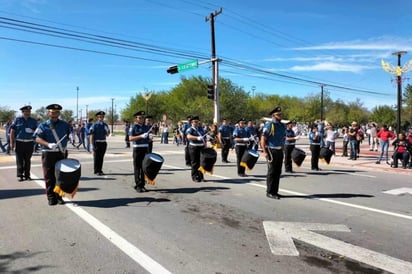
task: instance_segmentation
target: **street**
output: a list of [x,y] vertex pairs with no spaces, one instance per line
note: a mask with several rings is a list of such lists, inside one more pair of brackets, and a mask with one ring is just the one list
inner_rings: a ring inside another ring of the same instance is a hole
[[246,178],[237,176],[235,150],[230,152],[229,163],[222,163],[219,150],[213,174],[205,174],[206,182],[193,183],[190,176],[190,168],[185,166],[183,146],[155,143],[153,152],[162,155],[165,160],[154,185],[147,185],[147,193],[137,193],[132,187],[134,183],[131,150],[124,148],[123,136],[111,136],[103,167],[106,176],[94,176],[92,155],[82,150],[70,148],[69,157],[80,160],[82,173],[78,192],[72,201],[65,197],[66,205],[48,206],[42,178],[41,159],[39,154],[32,157],[32,181],[17,182],[14,156],[0,155],[0,230],[0,273],[307,273],[412,273],[412,199],[411,172],[386,172],[341,164],[333,158],[330,165],[320,164],[322,171],[310,171],[310,154],[301,167],[294,166],[295,173],[282,175],[280,187],[281,200],[266,199],[266,161],[261,157]]

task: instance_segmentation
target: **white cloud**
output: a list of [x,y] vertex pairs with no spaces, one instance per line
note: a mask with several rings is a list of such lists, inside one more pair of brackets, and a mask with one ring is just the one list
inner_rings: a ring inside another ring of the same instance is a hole
[[323,71],[348,72],[359,73],[367,69],[374,69],[377,67],[366,66],[351,64],[341,64],[330,62],[322,62],[324,63],[320,63],[313,65],[299,66],[299,65],[291,67],[287,70],[298,71]]
[[309,51],[310,50],[361,50],[363,51],[368,50],[391,51],[405,50],[408,51],[412,50],[412,38],[406,38],[383,36],[385,37],[379,37],[373,38],[366,40],[357,40],[338,42],[332,42],[314,46],[293,48],[293,50]]

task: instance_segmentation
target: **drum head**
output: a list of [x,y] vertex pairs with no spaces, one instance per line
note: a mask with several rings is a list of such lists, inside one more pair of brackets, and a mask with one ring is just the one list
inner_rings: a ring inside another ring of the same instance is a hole
[[55,166],[56,169],[61,171],[62,172],[67,172],[69,173],[78,170],[80,167],[80,163],[78,160],[74,159],[64,159],[59,161],[58,161]]
[[157,154],[151,153],[149,154],[148,155],[148,156],[151,160],[156,162],[160,162],[162,163],[164,161],[162,156],[161,156]]
[[248,153],[253,156],[257,158],[259,157],[259,152],[255,150],[250,149],[249,151],[248,149]]

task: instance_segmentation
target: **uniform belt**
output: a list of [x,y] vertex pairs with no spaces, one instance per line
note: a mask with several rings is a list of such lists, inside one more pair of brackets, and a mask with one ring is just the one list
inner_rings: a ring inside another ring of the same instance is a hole
[[206,144],[200,143],[189,143],[189,146],[203,146]]
[[239,146],[246,146],[246,144],[244,143],[237,143],[234,145]]
[[280,146],[277,146],[273,147],[268,147],[271,149],[280,150],[283,148]]
[[16,139],[16,141],[23,142],[34,142],[34,140],[32,139]]
[[313,143],[310,145],[320,145],[320,143]]
[[230,139],[230,137],[222,137],[222,139]]
[[95,142],[106,142],[106,140],[95,140]]
[[142,147],[146,147],[150,146],[147,144],[134,144],[133,147],[137,147],[135,148]]

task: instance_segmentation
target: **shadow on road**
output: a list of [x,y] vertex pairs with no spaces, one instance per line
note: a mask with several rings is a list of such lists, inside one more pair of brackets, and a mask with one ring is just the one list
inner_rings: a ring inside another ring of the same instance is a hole
[[30,257],[34,257],[36,255],[41,252],[36,252],[32,253],[28,252],[13,252],[15,253],[5,254],[0,254],[0,273],[22,273],[41,272],[42,269],[48,268],[52,268],[52,266],[44,265],[42,265],[27,267],[20,269],[13,269],[15,270],[10,269],[9,264],[10,264],[14,261],[20,260],[24,260]]
[[146,205],[148,205],[152,203],[169,202],[171,201],[168,199],[163,198],[141,197],[137,197],[135,198],[126,198],[104,199],[99,200],[77,201],[72,203],[75,205],[86,207],[111,208],[125,206],[133,206],[133,204],[140,203],[146,203]]
[[282,198],[298,198],[311,199],[330,198],[359,198],[357,197],[365,198],[369,198],[376,197],[373,195],[362,194],[350,193],[332,193],[328,194],[320,194],[300,195],[282,195]]

